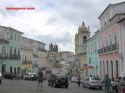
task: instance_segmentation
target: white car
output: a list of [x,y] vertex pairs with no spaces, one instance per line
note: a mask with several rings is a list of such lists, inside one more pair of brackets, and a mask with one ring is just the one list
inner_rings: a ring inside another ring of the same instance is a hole
[[87,77],[89,78],[85,78],[82,82],[82,86],[85,87],[90,88],[95,87],[93,88],[97,87],[101,90],[104,85],[102,81],[98,78],[94,77]]
[[77,77],[73,76],[71,79],[71,82],[75,82],[76,84],[77,80]]
[[0,71],[0,85],[2,82],[2,73]]

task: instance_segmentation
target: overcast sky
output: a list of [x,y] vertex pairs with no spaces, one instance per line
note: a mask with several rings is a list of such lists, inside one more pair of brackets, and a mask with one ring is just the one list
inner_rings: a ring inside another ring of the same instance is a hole
[[[65,51],[65,50],[74,52],[74,40],[75,34],[76,32],[77,34],[78,28],[82,23],[83,20],[87,26],[90,26],[90,30],[92,34],[99,29],[99,22],[98,17],[109,4],[110,3],[117,3],[125,0],[0,0],[0,25],[4,26],[8,26],[16,29],[24,33],[23,37],[24,36],[41,41],[42,42],[47,44],[46,47],[47,50],[48,46],[51,42],[54,44],[58,44],[60,52],[61,51]],[[34,10],[17,10],[19,11],[13,10],[6,10],[6,7],[33,7],[36,9]]]

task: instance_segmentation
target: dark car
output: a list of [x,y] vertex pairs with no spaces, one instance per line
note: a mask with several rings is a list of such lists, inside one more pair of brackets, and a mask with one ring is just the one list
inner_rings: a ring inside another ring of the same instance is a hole
[[4,72],[3,77],[7,79],[12,79],[12,81],[14,76],[13,73],[5,73]]
[[64,86],[66,87],[64,88],[68,88],[69,83],[68,82],[68,77],[66,75],[62,74],[51,74],[51,75],[48,80],[48,85],[51,86],[57,87]]

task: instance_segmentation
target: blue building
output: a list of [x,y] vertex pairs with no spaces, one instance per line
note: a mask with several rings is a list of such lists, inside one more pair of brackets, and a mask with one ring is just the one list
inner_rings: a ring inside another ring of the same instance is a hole
[[9,72],[13,72],[14,74],[19,73],[20,73],[21,59],[20,53],[21,51],[21,36],[23,33],[17,30],[10,27],[8,27],[0,26],[0,68],[1,68],[0,70],[4,73]]
[[99,63],[98,50],[98,31],[94,33],[96,34],[92,36],[87,42],[87,55],[88,69],[88,76],[93,75],[91,76],[95,76],[99,75]]

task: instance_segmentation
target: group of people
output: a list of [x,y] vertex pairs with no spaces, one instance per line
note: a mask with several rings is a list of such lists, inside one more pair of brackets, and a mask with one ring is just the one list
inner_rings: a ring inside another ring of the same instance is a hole
[[104,81],[105,89],[105,93],[119,93],[120,89],[120,85],[121,77],[117,77],[116,80],[113,76],[112,80],[110,79],[108,75],[105,75]]

